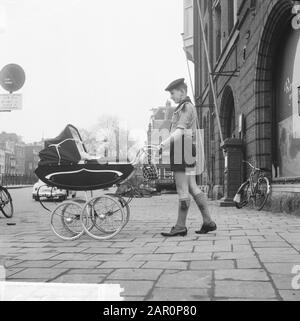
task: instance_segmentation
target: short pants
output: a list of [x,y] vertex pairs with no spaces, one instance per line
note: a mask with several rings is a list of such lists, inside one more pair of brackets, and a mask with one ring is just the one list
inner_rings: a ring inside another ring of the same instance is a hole
[[195,159],[196,155],[196,145],[191,143],[190,141],[185,139],[183,135],[182,138],[182,142],[177,142],[176,145],[176,149],[175,146],[173,138],[170,145],[170,161],[171,171],[176,172],[180,171],[184,171],[188,168],[193,168],[197,165],[195,160],[192,164],[191,162]]

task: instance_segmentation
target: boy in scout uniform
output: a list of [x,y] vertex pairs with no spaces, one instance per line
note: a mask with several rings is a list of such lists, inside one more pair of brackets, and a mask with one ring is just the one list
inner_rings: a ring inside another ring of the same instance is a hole
[[170,159],[171,169],[174,173],[176,183],[176,187],[179,198],[178,217],[176,224],[169,233],[162,233],[163,237],[183,236],[187,235],[186,221],[191,202],[190,193],[197,204],[203,218],[203,227],[195,233],[199,234],[205,234],[214,231],[218,228],[215,223],[211,218],[206,198],[204,194],[199,188],[196,182],[196,164],[195,160],[196,152],[196,143],[195,134],[197,130],[197,112],[190,99],[187,95],[187,86],[184,79],[178,79],[171,83],[166,89],[171,95],[171,98],[178,106],[173,114],[171,130],[171,135],[164,141],[160,144],[159,148],[163,149],[170,146]]

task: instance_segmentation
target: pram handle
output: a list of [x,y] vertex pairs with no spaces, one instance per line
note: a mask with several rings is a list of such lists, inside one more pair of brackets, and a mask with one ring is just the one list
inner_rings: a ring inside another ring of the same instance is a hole
[[147,157],[152,157],[151,152],[154,151],[154,156],[155,158],[155,153],[159,151],[161,149],[157,146],[153,145],[146,145],[143,147],[138,151],[136,156],[132,163],[133,166],[135,166],[139,164],[140,162],[141,157],[142,159],[143,154],[146,154]]

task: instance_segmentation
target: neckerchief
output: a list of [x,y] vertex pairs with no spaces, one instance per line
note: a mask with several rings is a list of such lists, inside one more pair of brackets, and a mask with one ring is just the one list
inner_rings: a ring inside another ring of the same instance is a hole
[[176,113],[182,109],[185,105],[187,103],[192,103],[191,99],[189,98],[191,97],[187,97],[179,104],[174,113]]

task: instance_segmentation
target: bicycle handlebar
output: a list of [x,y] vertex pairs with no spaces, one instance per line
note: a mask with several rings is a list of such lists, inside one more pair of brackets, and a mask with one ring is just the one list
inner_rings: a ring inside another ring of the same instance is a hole
[[245,161],[243,159],[243,163],[245,163],[249,165],[253,170],[257,171],[261,171],[261,169],[259,168],[257,168],[250,163],[251,162]]

